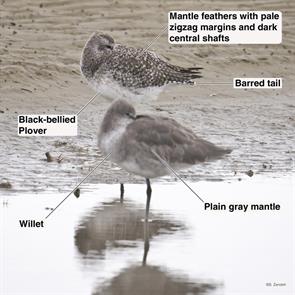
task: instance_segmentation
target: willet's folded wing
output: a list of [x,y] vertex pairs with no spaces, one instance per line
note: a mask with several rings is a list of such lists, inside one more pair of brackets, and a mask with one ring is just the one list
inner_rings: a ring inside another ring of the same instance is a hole
[[152,149],[163,159],[171,164],[175,163],[179,163],[191,165],[198,162],[202,162],[206,160],[220,157],[225,154],[230,152],[230,150],[220,148],[209,142],[198,137],[190,130],[182,126],[174,120],[169,118],[161,117],[140,116],[126,128],[126,134],[123,145],[126,147],[125,150],[132,154],[141,151],[150,152],[152,158],[156,157],[151,152]]
[[104,66],[105,71],[112,69],[111,73],[114,79],[124,86],[126,87],[143,88],[157,86],[162,86],[171,83],[180,83],[193,84],[193,79],[200,78],[201,76],[199,70],[202,68],[185,68],[172,65],[161,59],[154,53],[149,51],[117,45],[108,59],[105,63]]

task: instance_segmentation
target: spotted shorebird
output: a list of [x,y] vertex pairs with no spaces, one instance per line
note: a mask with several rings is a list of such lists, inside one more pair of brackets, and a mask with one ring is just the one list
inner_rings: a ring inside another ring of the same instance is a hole
[[200,72],[201,67],[194,67],[186,68],[174,65],[168,63],[153,52],[145,49],[129,47],[115,43],[114,39],[110,35],[93,33],[83,49],[80,64],[82,74],[93,88],[99,93],[109,98],[114,99],[118,97],[123,97],[129,100],[152,99],[156,98],[166,85],[174,83],[183,84],[194,84],[194,79],[201,77]]
[[100,128],[98,138],[98,146],[105,155],[111,153],[110,160],[129,172],[146,178],[147,190],[146,217],[147,219],[152,189],[151,188],[150,179],[167,175],[172,172],[167,166],[163,165],[163,161],[174,170],[180,170],[205,161],[219,158],[231,152],[231,150],[218,147],[212,143],[205,140],[195,135],[193,131],[181,125],[173,119],[161,116],[137,115],[133,106],[125,100],[116,100],[111,105],[104,116]]

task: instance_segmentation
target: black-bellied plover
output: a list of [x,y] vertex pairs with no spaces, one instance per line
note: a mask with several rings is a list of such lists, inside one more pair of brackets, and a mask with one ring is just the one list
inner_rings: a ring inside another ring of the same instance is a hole
[[193,131],[181,125],[173,119],[161,116],[137,115],[133,106],[124,100],[115,100],[111,105],[104,116],[100,128],[98,136],[98,145],[104,155],[111,153],[110,160],[112,161],[128,172],[144,177],[147,184],[147,196],[146,211],[148,215],[151,192],[150,178],[154,178],[164,176],[170,174],[170,171],[158,157],[165,161],[172,169],[179,170],[207,160],[219,158],[224,155],[230,153],[231,149],[223,149],[195,135]]
[[127,47],[116,43],[113,38],[108,35],[104,34],[93,33],[83,49],[80,64],[82,74],[93,88],[99,93],[112,99],[123,97],[127,99],[135,100],[147,98],[156,98],[166,85],[174,83],[187,84],[194,84],[194,79],[201,77],[199,71],[203,68],[195,67],[186,68],[169,64],[158,56],[153,52],[140,48]]

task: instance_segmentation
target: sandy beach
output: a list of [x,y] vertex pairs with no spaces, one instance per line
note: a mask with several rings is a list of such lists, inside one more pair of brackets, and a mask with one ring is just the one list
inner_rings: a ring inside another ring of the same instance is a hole
[[[94,30],[111,34],[119,43],[143,48],[159,34],[167,22],[167,11],[179,9],[180,4],[174,1],[123,1],[51,1],[17,0],[1,2],[0,53],[0,122],[1,136],[0,149],[1,181],[10,181],[12,188],[4,192],[62,190],[67,190],[92,168],[95,161],[101,157],[97,147],[97,133],[99,122],[109,103],[105,98],[98,98],[79,115],[79,136],[67,138],[33,137],[23,138],[17,137],[17,114],[67,114],[76,113],[95,93],[80,76],[79,67],[80,54],[86,40]],[[233,153],[226,160],[197,166],[181,174],[191,181],[233,179],[237,181],[249,177],[244,173],[252,169],[254,175],[263,174],[276,177],[290,173],[294,156],[294,129],[295,125],[294,80],[295,43],[294,30],[295,5],[293,1],[182,1],[180,9],[209,10],[280,10],[283,14],[283,43],[278,45],[170,45],[164,33],[152,46],[152,50],[165,57],[172,63],[184,66],[200,66],[204,67],[201,83],[231,82],[234,77],[283,77],[283,88],[275,90],[234,90],[231,85],[198,85],[194,87],[169,87],[160,97],[158,101],[135,105],[139,113],[157,113],[172,117],[194,130],[197,134],[222,146],[233,148]],[[110,163],[106,163],[89,179],[90,183],[113,183],[123,179],[129,182],[142,182],[141,178],[128,175]],[[55,157],[61,154],[64,160],[60,163],[46,163],[44,154],[49,151]]]

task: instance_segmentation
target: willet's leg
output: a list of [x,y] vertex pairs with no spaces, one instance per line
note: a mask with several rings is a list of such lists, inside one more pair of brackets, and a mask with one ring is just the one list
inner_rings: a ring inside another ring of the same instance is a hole
[[122,182],[120,185],[120,201],[122,204],[124,196],[124,190],[125,192],[124,188],[124,184]]
[[145,220],[146,221],[148,221],[149,210],[150,206],[150,202],[152,190],[151,188],[150,181],[149,179],[146,179],[147,189],[146,193],[147,193],[146,209]]
[[149,242],[149,225],[148,220],[145,220],[144,223],[144,253],[143,258],[142,265],[146,265],[146,261],[150,245]]

